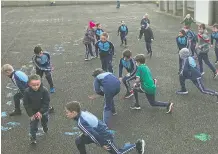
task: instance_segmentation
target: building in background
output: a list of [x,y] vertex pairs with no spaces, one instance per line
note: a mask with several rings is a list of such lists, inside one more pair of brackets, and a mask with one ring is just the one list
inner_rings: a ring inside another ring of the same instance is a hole
[[218,1],[207,0],[203,0],[199,1],[200,0],[189,1],[185,0],[181,1],[173,0],[174,1],[169,1],[165,0],[167,1],[159,1],[159,7],[161,11],[165,11],[172,14],[177,15],[178,15],[181,11],[184,18],[187,13],[193,14],[192,15],[197,22],[203,23],[209,25],[213,25],[214,23],[218,23]]

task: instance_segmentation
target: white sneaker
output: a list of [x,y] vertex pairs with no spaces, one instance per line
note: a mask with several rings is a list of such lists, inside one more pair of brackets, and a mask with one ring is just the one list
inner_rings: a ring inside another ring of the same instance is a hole
[[204,75],[205,73],[206,72],[202,72],[201,75]]

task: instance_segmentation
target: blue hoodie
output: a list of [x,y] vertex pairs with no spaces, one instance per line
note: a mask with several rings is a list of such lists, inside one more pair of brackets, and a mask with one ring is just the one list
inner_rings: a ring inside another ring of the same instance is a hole
[[100,41],[98,41],[95,45],[96,54],[99,50],[100,57],[101,56],[114,55],[114,45],[109,41],[104,42]]
[[28,86],[28,77],[24,72],[20,71],[14,71],[13,73],[12,71],[11,77],[10,77],[12,81],[19,89],[22,94]]
[[188,46],[188,40],[186,36],[181,36],[183,37],[178,36],[176,39],[177,45],[180,51],[182,48],[187,48]]
[[50,56],[48,52],[43,52],[43,55],[42,56],[36,55],[35,54],[32,58],[32,60],[36,67],[36,69],[47,71],[51,71]]
[[94,83],[94,89],[97,94],[101,95],[114,93],[116,91],[120,89],[120,84],[121,84],[118,78],[111,73],[109,72],[105,72],[100,74],[95,78]]
[[113,138],[112,134],[110,133],[108,128],[105,123],[104,123],[97,118],[96,116],[91,113],[87,111],[82,111],[73,119],[77,121],[78,128],[83,132],[83,134],[91,138],[92,141],[98,145],[102,147],[102,146],[107,145],[107,140],[112,140]]
[[134,76],[137,70],[136,62],[131,58],[130,60],[126,61],[125,62],[124,58],[122,58],[120,59],[119,70],[119,77],[122,77],[123,66],[127,71],[129,74],[130,72],[130,76]]

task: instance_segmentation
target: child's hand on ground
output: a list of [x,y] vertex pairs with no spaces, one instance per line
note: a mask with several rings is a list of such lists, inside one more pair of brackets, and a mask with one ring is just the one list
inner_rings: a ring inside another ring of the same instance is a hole
[[111,150],[110,149],[110,147],[106,145],[104,145],[103,148],[104,149],[107,151]]
[[92,100],[96,99],[97,97],[97,95],[89,95],[88,98]]

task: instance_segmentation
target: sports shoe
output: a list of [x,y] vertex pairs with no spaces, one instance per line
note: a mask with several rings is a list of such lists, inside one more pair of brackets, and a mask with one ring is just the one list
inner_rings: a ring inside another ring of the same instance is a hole
[[133,110],[140,110],[142,108],[139,106],[134,106],[136,105],[129,107]]
[[188,93],[187,89],[186,91],[180,90],[181,91],[176,91],[176,94],[183,95],[189,94]]
[[89,58],[85,58],[85,61],[90,61],[90,59]]
[[47,127],[43,127],[44,134],[45,133],[49,132],[48,131],[48,127],[46,126]]
[[218,61],[217,62],[216,60],[215,65],[218,65]]
[[124,98],[127,98],[125,99],[129,98],[134,95],[134,93],[132,89],[129,93],[129,91],[125,94]]
[[218,75],[218,71],[217,70],[215,74],[214,72],[214,78],[213,76],[214,80]]
[[97,58],[95,56],[91,56],[90,58],[91,60]]
[[117,112],[112,112],[113,117],[114,116],[117,115]]
[[171,113],[173,108],[173,103],[169,103],[169,105],[167,107],[167,112],[165,113]]
[[204,75],[205,73],[206,72],[202,72],[201,75]]
[[30,137],[30,140],[31,144],[36,144],[37,142],[36,143],[36,138]]
[[15,110],[8,115],[10,116],[14,116],[21,115],[21,110]]
[[50,89],[50,93],[55,93],[55,88],[53,87],[51,88]]
[[54,108],[50,106],[49,109],[49,113],[54,113]]
[[139,154],[144,154],[145,150],[145,141],[142,139],[138,139],[140,140],[137,140],[136,144],[135,142],[136,146],[136,150],[138,153]]

